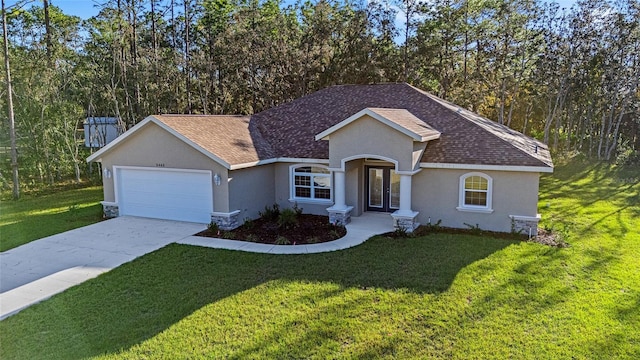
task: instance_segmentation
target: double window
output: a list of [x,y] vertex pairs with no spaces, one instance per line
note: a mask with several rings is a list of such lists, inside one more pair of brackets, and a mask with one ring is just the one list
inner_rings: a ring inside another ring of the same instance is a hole
[[290,168],[291,176],[291,199],[298,201],[312,201],[331,202],[331,174],[327,167],[320,165],[295,165]]
[[460,184],[459,205],[457,209],[463,211],[492,212],[492,178],[485,174],[476,172],[464,174],[460,178]]

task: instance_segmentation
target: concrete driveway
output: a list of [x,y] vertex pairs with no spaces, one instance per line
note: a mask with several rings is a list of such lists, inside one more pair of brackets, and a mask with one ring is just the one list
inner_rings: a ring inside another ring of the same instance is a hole
[[203,224],[131,217],[119,217],[31,242],[22,246],[0,253],[0,320],[5,318],[29,306],[46,299],[73,286],[95,277],[133,259],[190,236],[206,228]]

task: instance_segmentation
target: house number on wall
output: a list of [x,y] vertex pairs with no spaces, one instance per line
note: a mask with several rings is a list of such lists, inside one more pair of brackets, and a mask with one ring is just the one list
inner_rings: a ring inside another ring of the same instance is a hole
[[156,163],[156,167],[165,167],[165,164],[163,163]]

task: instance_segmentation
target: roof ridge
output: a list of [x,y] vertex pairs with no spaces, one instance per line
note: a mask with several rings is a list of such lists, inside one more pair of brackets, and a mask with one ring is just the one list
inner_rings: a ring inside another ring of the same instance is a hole
[[[454,113],[463,119],[480,128],[489,134],[499,139],[503,142],[520,151],[529,157],[547,166],[553,166],[540,157],[536,156],[524,148],[518,146],[501,135],[507,134],[511,136],[516,136],[523,140],[532,141],[535,146],[535,152],[539,148],[548,151],[548,146],[542,142],[536,139],[526,135],[516,130],[475,113],[467,109],[411,85],[407,84],[408,86],[431,99],[441,106]],[[500,127],[502,132],[496,133],[489,126]],[[487,124],[488,121],[491,125]]]
[[251,115],[232,114],[228,115],[224,114],[178,114],[167,113],[163,114],[157,114],[152,116],[157,116],[178,117],[235,117],[242,118],[251,117]]

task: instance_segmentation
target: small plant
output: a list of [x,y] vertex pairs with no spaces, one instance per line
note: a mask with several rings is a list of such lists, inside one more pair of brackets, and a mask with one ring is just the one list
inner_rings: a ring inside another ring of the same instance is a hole
[[292,209],[285,209],[280,212],[280,214],[278,218],[278,226],[281,228],[286,229],[290,229],[294,227],[298,224],[298,221],[296,212]]
[[254,223],[252,219],[247,217],[247,218],[244,219],[243,223],[243,227],[249,230],[253,229],[254,227]]
[[405,238],[409,237],[409,233],[410,234],[405,226],[399,225],[398,225],[394,231],[394,237],[399,238]]
[[222,238],[225,239],[235,239],[236,237],[235,233],[231,231],[225,231],[224,233],[223,231]]
[[260,240],[258,236],[254,234],[250,234],[248,235],[247,235],[245,240],[251,242],[259,242],[259,240]]
[[280,214],[280,209],[278,204],[274,204],[270,207],[266,205],[264,211],[259,212],[259,216],[267,220],[269,220],[273,221],[277,220]]
[[303,211],[303,208],[299,207],[296,201],[293,206],[293,209],[296,215],[298,216],[302,215]]
[[319,242],[320,241],[319,237],[315,236],[308,238],[307,241],[308,244],[314,244]]
[[211,221],[207,228],[211,233],[218,234],[220,233],[219,225],[216,222],[212,221]]
[[441,229],[442,228],[441,223],[442,223],[442,219],[440,219],[435,223],[429,223],[424,226],[427,228],[427,229],[437,231]]
[[480,235],[484,232],[483,231],[479,226],[479,224],[475,224],[475,226],[467,223],[462,223],[469,228],[471,233],[475,235]]
[[275,244],[278,245],[288,245],[291,243],[290,240],[283,236],[278,236],[275,241]]

